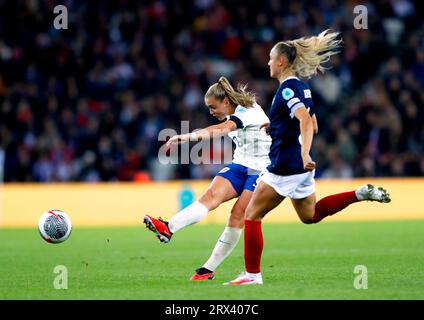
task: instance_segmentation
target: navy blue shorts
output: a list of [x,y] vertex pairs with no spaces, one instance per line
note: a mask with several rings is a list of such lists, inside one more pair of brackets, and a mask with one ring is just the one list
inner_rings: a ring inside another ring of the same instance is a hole
[[251,169],[239,164],[231,163],[219,171],[215,176],[220,176],[230,181],[233,187],[239,195],[246,189],[253,192],[256,186],[256,182],[260,175],[260,171],[255,170]]

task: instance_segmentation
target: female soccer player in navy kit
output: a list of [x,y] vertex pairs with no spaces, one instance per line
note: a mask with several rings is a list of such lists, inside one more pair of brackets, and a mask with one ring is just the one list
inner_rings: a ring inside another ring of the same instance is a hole
[[241,86],[235,91],[226,78],[222,76],[218,82],[211,86],[205,95],[205,102],[211,114],[220,120],[228,120],[221,123],[192,133],[174,136],[166,143],[170,145],[222,136],[228,134],[236,144],[232,163],[224,167],[213,180],[209,188],[200,199],[177,213],[167,222],[154,218],[149,215],[144,216],[144,222],[149,229],[155,233],[161,242],[169,242],[173,234],[183,228],[199,221],[222,203],[234,198],[238,198],[232,209],[226,228],[220,237],[209,259],[201,268],[197,269],[191,280],[204,280],[213,279],[215,270],[233,250],[240,238],[244,222],[244,215],[246,207],[252,195],[260,172],[264,171],[270,162],[268,155],[271,143],[271,139],[261,127],[270,121],[262,109],[256,102],[254,94],[245,91],[245,87]]
[[314,110],[311,94],[308,84],[299,79],[308,79],[319,71],[322,72],[326,69],[321,65],[328,61],[342,40],[337,40],[338,33],[327,30],[316,36],[278,43],[271,49],[269,64],[271,77],[278,79],[280,85],[275,95],[269,115],[270,120],[269,131],[272,141],[269,155],[271,162],[254,192],[251,200],[246,209],[244,241],[245,245],[244,254],[246,271],[234,280],[224,284],[235,285],[263,284],[260,267],[260,263],[263,247],[263,241],[261,223],[266,214],[280,204],[286,197],[290,198],[293,205],[301,221],[308,224],[318,222],[327,216],[335,214],[349,205],[356,202],[366,200],[382,202],[390,202],[390,196],[384,189],[368,184],[353,191],[327,196],[316,203],[314,173],[316,163],[311,159],[310,152],[313,136],[313,124],[312,117]]

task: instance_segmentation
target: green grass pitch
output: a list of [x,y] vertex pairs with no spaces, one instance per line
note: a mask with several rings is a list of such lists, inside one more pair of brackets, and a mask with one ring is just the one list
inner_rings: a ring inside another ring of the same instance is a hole
[[[144,300],[233,299],[239,300],[286,299],[424,299],[424,221],[336,222],[326,221],[316,225],[304,225],[300,223],[272,224],[265,221],[263,225],[265,246],[262,262],[264,286],[222,286],[223,282],[234,279],[243,268],[243,241],[240,241],[234,252],[219,268],[215,280],[204,282],[192,282],[188,280],[195,268],[200,266],[208,257],[222,229],[223,225],[201,225],[189,227],[177,233],[169,244],[161,244],[145,227],[117,228],[74,228],[70,238],[64,243],[55,245],[44,242],[39,235],[37,229],[0,229],[0,299],[140,299]],[[68,290],[56,290],[53,285],[56,275],[53,271],[56,265],[65,265],[68,271]],[[367,266],[368,289],[356,290],[354,286],[356,264]]]

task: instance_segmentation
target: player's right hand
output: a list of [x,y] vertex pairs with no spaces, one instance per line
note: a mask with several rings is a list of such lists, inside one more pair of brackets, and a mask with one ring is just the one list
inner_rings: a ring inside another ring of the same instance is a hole
[[303,163],[304,167],[305,170],[310,171],[314,170],[316,168],[316,164],[311,158],[309,155],[304,155],[306,156],[302,156]]

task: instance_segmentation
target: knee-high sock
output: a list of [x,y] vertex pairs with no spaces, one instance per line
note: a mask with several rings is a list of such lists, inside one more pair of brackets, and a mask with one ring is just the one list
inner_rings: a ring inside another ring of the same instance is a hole
[[220,237],[216,244],[210,257],[207,262],[202,266],[209,270],[214,271],[230,254],[236,246],[241,236],[242,228],[226,227]]
[[261,225],[261,221],[245,220],[244,243],[244,255],[246,271],[249,273],[260,273],[260,264],[263,247],[263,239]]
[[198,201],[196,201],[179,212],[171,218],[168,222],[168,226],[169,230],[173,233],[187,226],[198,222],[204,218],[209,212],[206,206]]
[[315,208],[315,212],[313,218],[313,222],[316,223],[320,221],[327,216],[332,215],[342,210],[351,204],[359,201],[356,195],[354,190],[349,192],[341,193],[325,197],[317,202]]

